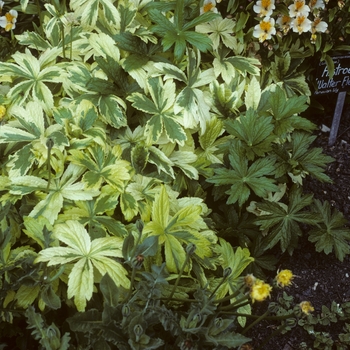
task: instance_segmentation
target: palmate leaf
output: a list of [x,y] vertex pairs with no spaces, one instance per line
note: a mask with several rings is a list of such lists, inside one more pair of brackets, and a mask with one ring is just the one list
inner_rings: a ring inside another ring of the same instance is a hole
[[146,224],[143,232],[148,236],[155,235],[159,237],[159,244],[164,245],[165,253],[165,258],[167,269],[172,272],[178,272],[180,267],[183,265],[186,254],[183,244],[194,243],[197,247],[196,254],[203,259],[212,255],[211,248],[211,244],[210,240],[193,227],[200,228],[202,207],[199,205],[186,205],[178,210],[174,215],[170,216],[170,207],[169,196],[166,190],[165,186],[161,186],[160,191],[156,196],[153,203],[152,214],[152,220]]
[[152,21],[156,23],[152,28],[153,32],[163,37],[162,43],[164,52],[168,50],[174,45],[175,46],[174,53],[175,60],[179,62],[182,58],[185,52],[187,42],[196,47],[201,51],[205,52],[211,48],[211,41],[209,37],[203,34],[190,30],[201,23],[209,22],[218,16],[210,11],[184,24],[184,0],[175,1],[174,21],[171,21],[158,10],[156,9],[150,9],[148,12]]
[[164,85],[161,77],[158,78],[149,78],[148,81],[149,90],[152,100],[140,93],[134,93],[127,98],[132,102],[132,106],[139,110],[152,115],[146,124],[145,131],[145,135],[147,138],[147,143],[150,144],[157,142],[163,131],[171,142],[176,142],[182,146],[187,138],[185,132],[182,127],[176,119],[173,110],[176,95],[175,90],[175,83],[171,80],[167,80]]
[[59,215],[59,220],[62,221],[73,220],[71,219],[77,220],[84,225],[88,225],[90,236],[93,238],[105,237],[107,232],[118,237],[122,237],[127,234],[125,227],[122,223],[107,215],[102,215],[107,211],[114,211],[118,202],[118,195],[113,188],[105,188],[103,193],[93,200],[75,201],[75,206],[64,211],[64,213]]
[[257,204],[258,210],[262,210],[271,214],[259,216],[255,223],[260,226],[261,231],[267,231],[269,232],[265,242],[267,245],[267,249],[274,247],[279,241],[281,247],[282,253],[288,249],[289,253],[292,253],[298,242],[298,237],[302,235],[302,231],[298,225],[302,223],[306,224],[317,225],[318,219],[316,214],[305,211],[304,209],[312,203],[312,195],[310,194],[303,195],[301,188],[292,187],[290,193],[288,206],[282,206],[275,202],[267,201]]
[[281,120],[290,117],[295,114],[298,114],[306,110],[308,106],[307,103],[307,96],[296,96],[288,97],[282,88],[278,85],[272,85],[263,92],[262,99],[259,105],[258,110],[263,112],[269,110],[273,113],[272,114],[276,120]]
[[221,238],[219,239],[220,245],[217,246],[217,251],[221,265],[224,269],[231,268],[232,272],[219,288],[216,293],[216,299],[224,298],[227,293],[233,293],[236,291],[234,287],[237,285],[238,278],[249,264],[253,262],[254,258],[250,256],[250,253],[248,249],[239,247],[234,250],[230,243]]
[[94,145],[88,148],[88,152],[83,152],[79,150],[71,150],[70,152],[72,156],[70,158],[71,162],[80,166],[87,168],[88,170],[83,176],[83,181],[89,189],[98,189],[105,182],[120,192],[122,192],[127,181],[130,180],[130,169],[131,171],[130,163],[124,160],[119,159],[121,154],[121,149],[119,145],[112,148],[107,147],[103,148],[98,145]]
[[324,251],[325,254],[329,254],[334,250],[336,257],[341,261],[343,261],[345,256],[350,253],[349,243],[350,239],[350,229],[346,227],[347,221],[342,214],[335,207],[332,211],[328,201],[322,202],[314,198],[314,208],[321,218],[318,227],[313,228],[309,233],[308,240],[315,243],[316,250],[319,252]]
[[241,145],[244,149],[246,155],[249,160],[253,160],[257,156],[261,157],[271,150],[272,144],[276,137],[273,133],[274,127],[271,116],[265,117],[261,117],[252,109],[248,109],[245,115],[241,115],[240,117],[233,120],[229,118],[225,123],[225,129],[232,135],[241,141]]
[[50,114],[54,104],[53,101],[53,95],[51,91],[44,83],[57,83],[62,82],[64,75],[64,71],[57,65],[48,66],[48,58],[52,61],[51,52],[55,49],[50,49],[48,50],[38,58],[34,57],[27,48],[24,54],[18,52],[13,55],[14,63],[0,63],[0,75],[13,77],[14,79],[19,78],[20,82],[13,86],[8,93],[8,97],[11,99],[19,99],[20,104],[27,99],[30,93],[33,99],[39,102],[48,114]]
[[36,161],[41,165],[47,161],[47,143],[48,139],[53,140],[52,152],[63,151],[65,147],[69,145],[68,138],[64,135],[62,126],[57,124],[55,125],[45,126],[45,119],[42,107],[38,102],[30,101],[24,107],[14,106],[12,112],[16,120],[12,120],[6,125],[0,127],[0,143],[5,143],[9,144],[14,143],[23,145],[24,146],[10,156],[10,161],[8,165],[10,177],[22,176],[27,174],[32,165]]
[[91,241],[89,235],[83,226],[77,221],[73,220],[69,220],[63,224],[59,224],[54,227],[54,233],[55,237],[66,245],[65,247],[54,247],[45,249],[39,252],[39,255],[35,262],[48,262],[48,266],[61,264],[74,263],[73,269],[69,272],[67,297],[70,298],[74,297],[74,301],[78,311],[84,311],[86,306],[86,302],[91,299],[93,291],[94,279],[94,267],[98,270],[103,277],[107,272],[117,286],[121,285],[127,289],[130,283],[126,276],[127,272],[121,264],[111,258],[122,257],[122,248],[123,240],[118,237],[109,237],[99,238]]
[[78,200],[90,200],[99,194],[99,191],[90,189],[86,189],[84,183],[77,181],[85,169],[74,164],[69,164],[66,170],[60,178],[52,179],[50,183],[43,179],[35,176],[20,176],[11,178],[10,193],[16,195],[24,195],[29,194],[35,191],[45,191],[49,190],[49,194],[35,205],[29,216],[36,218],[43,216],[52,224],[53,224],[63,206],[63,200],[69,200],[73,201]]
[[75,13],[77,17],[81,17],[81,24],[85,27],[90,29],[94,27],[98,19],[98,14],[101,9],[104,17],[107,21],[116,26],[120,20],[120,15],[112,0],[70,0],[70,6]]
[[205,34],[212,33],[208,35],[212,42],[213,49],[216,50],[218,49],[221,41],[225,46],[231,49],[237,48],[237,38],[231,35],[234,32],[235,22],[227,18],[223,19],[219,17],[207,23],[201,24],[196,27],[196,31]]
[[275,173],[274,161],[271,157],[260,158],[253,162],[250,167],[247,159],[238,154],[238,151],[233,149],[229,157],[232,169],[220,168],[215,169],[215,175],[207,180],[208,182],[213,183],[217,186],[224,185],[231,185],[231,188],[224,193],[229,195],[226,204],[232,204],[238,202],[239,206],[242,206],[249,198],[251,190],[259,197],[263,198],[270,192],[278,191],[278,186],[274,184],[275,180],[266,176],[271,176]]
[[274,151],[277,156],[276,176],[282,176],[288,173],[292,178],[294,182],[302,183],[302,177],[309,175],[323,182],[330,182],[332,181],[327,174],[324,173],[326,166],[334,160],[333,158],[323,153],[321,148],[312,148],[310,147],[316,136],[300,131],[293,132],[291,142],[285,143],[281,145],[274,145]]
[[208,69],[203,72],[200,68],[201,57],[199,50],[195,50],[187,49],[187,59],[188,63],[187,68],[187,75],[180,69],[177,66],[166,63],[157,63],[154,65],[158,71],[165,75],[165,79],[175,79],[182,82],[187,85],[179,92],[175,102],[174,108],[175,114],[183,114],[183,124],[185,128],[197,128],[199,124],[203,133],[206,127],[206,123],[210,118],[209,107],[205,101],[203,91],[199,87],[206,85],[213,81],[215,77],[213,69]]

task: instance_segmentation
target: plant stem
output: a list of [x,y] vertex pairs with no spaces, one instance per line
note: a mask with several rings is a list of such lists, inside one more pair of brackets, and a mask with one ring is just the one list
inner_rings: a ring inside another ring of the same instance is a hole
[[[231,309],[240,307],[249,304],[249,301],[246,299],[249,297],[245,296],[237,300],[233,303],[228,305],[219,307],[218,310],[222,311],[226,311]],[[243,301],[247,301],[245,303],[241,304],[239,304],[243,302]]]
[[187,264],[188,264],[190,257],[190,255],[188,254],[186,254],[186,258],[180,270],[177,278],[169,296],[168,297],[166,303],[169,303],[173,296],[175,292],[180,280],[183,273]]
[[241,334],[243,335],[253,327],[265,318],[269,314],[269,310],[266,311],[266,312],[259,317],[253,322],[242,331]]

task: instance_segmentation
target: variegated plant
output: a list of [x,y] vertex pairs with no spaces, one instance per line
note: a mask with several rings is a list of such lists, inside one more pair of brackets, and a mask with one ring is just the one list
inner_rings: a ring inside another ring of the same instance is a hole
[[[65,2],[46,1],[40,13],[40,27],[16,36],[23,50],[14,54],[9,61],[0,63],[0,103],[3,104],[0,129],[1,172],[0,177],[1,230],[0,241],[0,300],[4,308],[25,308],[36,337],[47,345],[46,330],[56,330],[49,333],[51,346],[56,349],[67,349],[69,339],[36,315],[30,305],[37,305],[41,311],[59,310],[64,302],[72,317],[74,308],[81,312],[68,320],[74,332],[90,332],[86,347],[109,348],[108,342],[122,348],[143,349],[160,347],[167,339],[159,340],[152,332],[154,317],[160,319],[164,329],[173,331],[178,342],[185,342],[194,335],[211,346],[239,346],[248,341],[246,337],[226,329],[237,329],[236,319],[231,315],[226,319],[219,317],[222,307],[241,314],[238,320],[242,327],[250,313],[249,298],[241,276],[253,261],[257,266],[268,244],[262,241],[260,229],[270,236],[270,247],[289,236],[290,230],[282,225],[281,236],[275,235],[277,228],[268,220],[289,207],[284,203],[266,204],[272,197],[284,201],[293,182],[302,184],[302,178],[309,174],[323,180],[329,180],[322,172],[329,159],[316,150],[310,151],[312,124],[298,115],[307,108],[307,99],[279,83],[268,86],[261,79],[260,62],[241,41],[242,25],[211,11],[203,14],[202,1],[98,0],[70,0],[68,9]],[[34,5],[27,1],[21,1],[22,10],[32,11]],[[185,305],[193,305],[183,314],[172,317],[175,313],[186,309]],[[227,220],[221,220],[222,209],[230,214]],[[245,298],[246,304],[240,305],[239,298]],[[9,310],[4,317],[13,317]],[[278,196],[282,184],[284,192]]]

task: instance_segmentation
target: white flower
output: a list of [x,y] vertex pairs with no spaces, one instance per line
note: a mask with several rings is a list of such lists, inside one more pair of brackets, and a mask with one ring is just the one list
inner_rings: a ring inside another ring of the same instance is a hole
[[328,26],[328,24],[326,22],[322,21],[322,19],[318,17],[316,17],[313,22],[312,25],[312,33],[321,32],[325,32],[327,30]]
[[285,34],[289,31],[291,23],[292,18],[286,15],[282,15],[280,16],[279,16],[276,22],[277,25],[282,29],[284,34]]
[[0,17],[0,27],[5,28],[5,31],[10,31],[10,30],[15,28],[15,23],[17,22],[17,18],[18,14],[16,10],[11,10],[3,16]]
[[265,17],[259,24],[254,27],[253,36],[257,38],[259,38],[259,42],[263,42],[266,40],[271,39],[272,35],[276,35],[276,30],[274,26],[275,22],[273,18]]
[[291,25],[291,26],[293,29],[293,31],[298,33],[301,34],[301,33],[310,31],[311,29],[312,22],[304,15],[300,15],[298,16],[292,20]]
[[0,1],[0,12],[5,4],[4,1]]
[[289,13],[290,17],[296,17],[300,15],[302,15],[306,16],[309,14],[310,10],[309,6],[306,5],[304,0],[295,0],[293,4],[289,6],[288,5]]
[[309,6],[311,10],[316,9],[323,9],[325,8],[325,4],[323,0],[310,0],[309,2]]
[[261,1],[257,1],[256,5],[253,6],[253,10],[261,17],[270,17],[272,13],[275,8],[274,0],[259,0]]
[[216,7],[216,1],[214,0],[204,0],[203,5],[200,9],[200,14],[202,14],[211,11],[215,13],[218,13],[218,11]]

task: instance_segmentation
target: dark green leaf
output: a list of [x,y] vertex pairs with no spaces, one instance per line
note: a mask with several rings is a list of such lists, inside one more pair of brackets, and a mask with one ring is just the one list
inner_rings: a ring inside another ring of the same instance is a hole
[[47,285],[49,286],[45,286],[41,293],[41,297],[45,304],[50,308],[56,310],[60,308],[61,306],[61,300],[53,290],[51,285]]
[[117,307],[119,303],[119,290],[115,283],[109,275],[107,272],[102,278],[100,282],[100,289],[104,297],[104,299],[108,304],[109,306],[113,307]]
[[67,321],[70,325],[70,329],[75,332],[90,332],[95,329],[101,328],[102,323],[101,319],[102,317],[102,313],[96,309],[91,309],[85,312],[76,313],[73,317],[68,318]]

